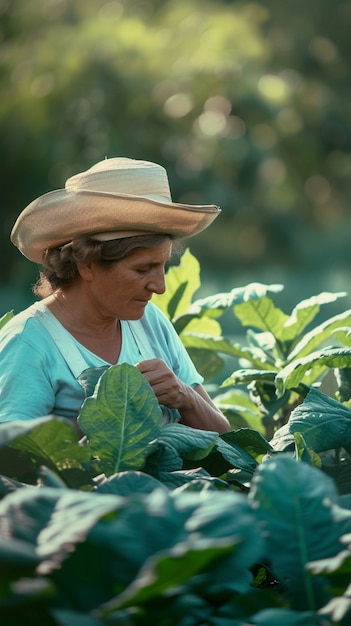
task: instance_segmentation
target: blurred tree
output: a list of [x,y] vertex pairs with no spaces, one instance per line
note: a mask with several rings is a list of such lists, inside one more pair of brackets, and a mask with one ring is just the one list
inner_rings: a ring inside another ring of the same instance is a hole
[[0,0],[0,70],[1,180],[3,215],[0,237],[4,260],[0,269],[0,282],[25,284],[36,269],[24,261],[9,242],[9,232],[19,211],[38,195],[63,185],[66,178],[106,156],[122,155],[159,161],[167,168],[175,201],[219,204],[224,212],[210,229],[190,243],[202,266],[224,272],[271,266],[319,271],[348,264],[350,223],[351,169],[350,142],[351,112],[350,83],[350,39],[351,1],[323,0],[264,0],[260,1],[190,0],[41,0]]

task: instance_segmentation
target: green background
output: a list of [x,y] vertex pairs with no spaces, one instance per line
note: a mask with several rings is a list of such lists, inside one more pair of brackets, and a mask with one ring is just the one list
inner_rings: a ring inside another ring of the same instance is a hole
[[[9,241],[9,232],[19,212],[38,195],[62,187],[67,178],[106,157],[125,156],[157,161],[167,168],[174,201],[221,205],[222,214],[209,229],[188,243],[202,267],[202,295],[227,290],[255,281],[286,285],[279,304],[288,312],[301,299],[323,291],[349,291],[351,167],[350,140],[351,104],[351,1],[327,0],[208,1],[204,0],[35,0],[0,0],[0,45],[1,215],[0,314],[12,308],[16,311],[32,301],[31,288],[39,269],[24,258]],[[351,305],[348,297],[335,303],[335,313]]]

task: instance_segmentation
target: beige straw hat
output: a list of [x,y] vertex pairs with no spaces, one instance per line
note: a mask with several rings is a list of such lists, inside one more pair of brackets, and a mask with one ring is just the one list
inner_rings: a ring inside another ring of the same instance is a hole
[[173,203],[171,196],[166,170],[160,165],[150,162],[124,158],[111,158],[99,162],[86,171],[68,179],[64,188],[42,195],[27,206],[20,214],[11,232],[11,240],[27,258],[37,263],[41,263],[43,254],[46,249],[60,246],[71,241],[78,236],[87,235],[102,241],[149,233],[165,233],[177,238],[187,238],[195,235],[209,226],[221,211],[216,205],[197,206]]

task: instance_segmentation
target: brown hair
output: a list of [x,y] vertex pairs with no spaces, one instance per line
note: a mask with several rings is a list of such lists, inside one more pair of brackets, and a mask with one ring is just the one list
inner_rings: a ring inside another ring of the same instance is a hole
[[78,266],[89,265],[96,262],[107,269],[130,255],[136,250],[142,248],[154,248],[160,245],[167,239],[172,239],[171,235],[157,234],[146,234],[101,242],[86,236],[78,237],[72,241],[58,248],[47,249],[43,255],[42,268],[38,281],[33,287],[34,294],[42,298],[48,296],[58,288],[71,285],[79,275]]

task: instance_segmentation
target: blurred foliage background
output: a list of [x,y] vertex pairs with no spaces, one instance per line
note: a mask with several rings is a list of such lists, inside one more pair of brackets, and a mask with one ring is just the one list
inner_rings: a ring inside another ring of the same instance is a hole
[[[351,111],[351,1],[345,0],[51,0],[0,0],[0,58],[1,200],[2,204],[0,286],[1,314],[13,307],[16,311],[32,301],[31,288],[39,269],[24,258],[9,241],[9,232],[19,212],[36,196],[63,186],[67,178],[107,156],[129,156],[163,163],[168,172],[174,201],[219,204],[223,211],[210,229],[188,243],[201,264],[204,293],[217,293],[254,281],[285,284],[283,308],[287,311],[303,298],[324,291],[349,290],[351,170],[350,135]],[[343,298],[337,307],[350,306]]]

